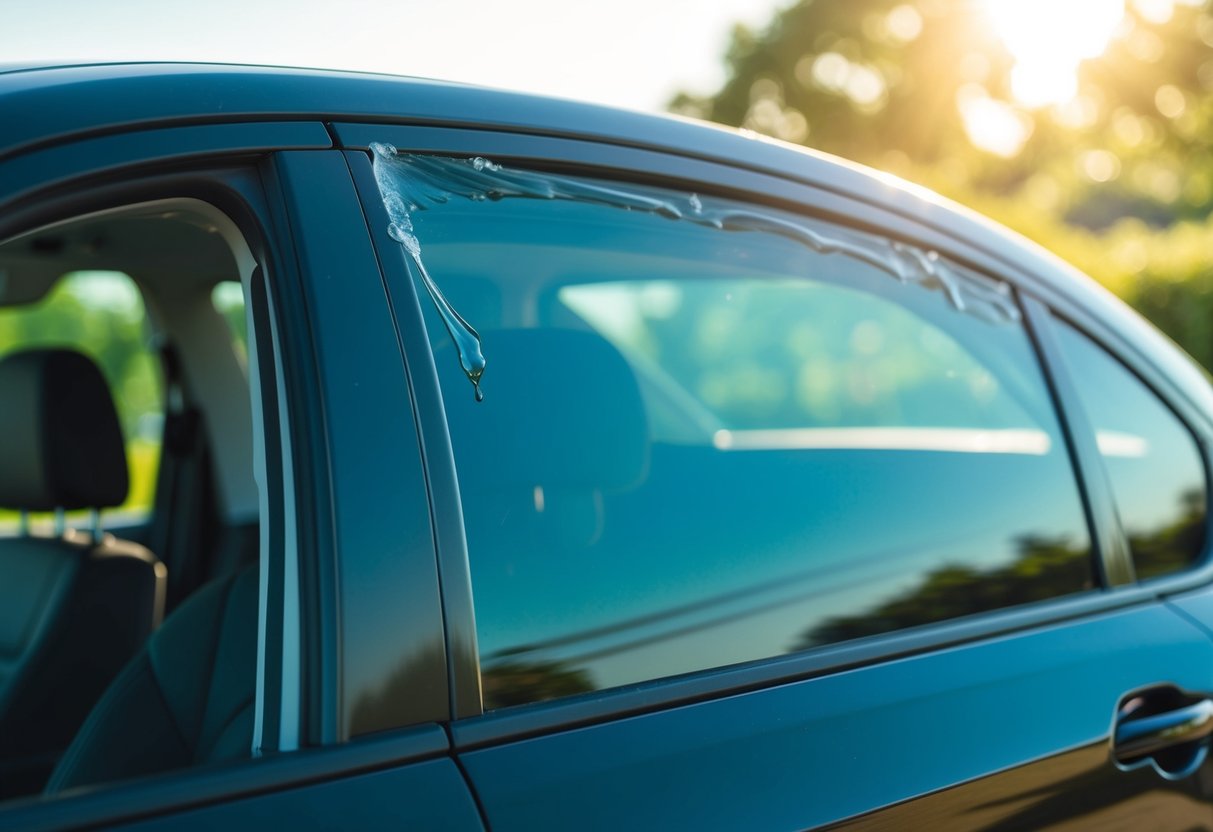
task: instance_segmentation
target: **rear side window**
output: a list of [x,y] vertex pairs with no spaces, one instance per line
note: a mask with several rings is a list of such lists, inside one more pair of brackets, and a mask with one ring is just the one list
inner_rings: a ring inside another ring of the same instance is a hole
[[[497,169],[482,160],[426,160],[423,178],[406,158],[379,153],[378,179],[421,288],[436,295],[429,325],[456,457],[470,556],[486,707],[501,707],[719,667],[1082,591],[1092,586],[1090,547],[1073,471],[1036,358],[1008,288],[927,252],[840,227],[731,202]],[[476,177],[500,172],[504,183]]]
[[1063,354],[1077,388],[1086,417],[1095,429],[1097,442],[1111,485],[1120,520],[1129,542],[1137,577],[1150,578],[1181,570],[1193,564],[1202,550],[1207,507],[1206,474],[1200,450],[1192,434],[1173,412],[1132,373],[1081,332],[1060,321],[1056,325]]

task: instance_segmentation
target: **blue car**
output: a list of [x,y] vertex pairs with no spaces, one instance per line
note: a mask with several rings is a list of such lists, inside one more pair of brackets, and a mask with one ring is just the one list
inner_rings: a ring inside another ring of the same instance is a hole
[[362,74],[235,66],[129,64],[4,69],[0,83],[0,828],[651,829],[1213,829],[1213,580],[1208,503],[1213,387],[1192,360],[1105,290],[1040,249],[931,194],[835,158],[703,124],[463,86]]

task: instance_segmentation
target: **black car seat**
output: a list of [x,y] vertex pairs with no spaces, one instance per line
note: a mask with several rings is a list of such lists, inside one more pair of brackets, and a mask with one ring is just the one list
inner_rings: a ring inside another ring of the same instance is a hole
[[[94,532],[68,531],[52,537],[22,535],[0,539],[0,795],[5,797],[39,791],[62,753],[104,690],[159,624],[165,591],[165,568],[145,547]],[[0,361],[0,507],[23,512],[109,508],[123,503],[128,492],[128,474],[122,433],[107,384],[93,361],[67,349],[38,349],[9,354]]]
[[45,790],[50,793],[81,785],[124,779],[212,762],[250,757],[252,744],[258,626],[258,570],[255,564],[205,585],[175,610],[105,692],[56,768]]

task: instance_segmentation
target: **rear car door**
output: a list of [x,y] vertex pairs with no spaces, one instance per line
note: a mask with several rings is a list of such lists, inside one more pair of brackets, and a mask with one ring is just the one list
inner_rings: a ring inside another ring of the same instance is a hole
[[[492,828],[806,828],[832,825],[1030,828],[1083,823],[1187,829],[1213,824],[1204,749],[1213,680],[1213,647],[1202,625],[1134,577],[1132,527],[1122,523],[1106,452],[1151,446],[1142,429],[1101,431],[1087,420],[1048,307],[979,249],[871,205],[733,169],[671,156],[534,137],[338,124],[406,344],[426,444],[450,640],[454,746]],[[1182,421],[1172,449],[1186,460],[1179,504],[1162,499],[1151,517],[1167,529],[1188,582],[1205,580],[1206,463]]]

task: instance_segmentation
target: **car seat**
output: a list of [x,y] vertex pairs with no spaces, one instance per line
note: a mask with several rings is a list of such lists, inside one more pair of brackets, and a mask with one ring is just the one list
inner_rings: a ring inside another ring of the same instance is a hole
[[[36,536],[23,529],[19,536],[0,539],[0,794],[6,797],[37,791],[103,691],[160,622],[165,590],[165,568],[145,547],[95,531],[63,531],[52,536]],[[98,510],[122,504],[128,493],[128,473],[122,432],[107,385],[96,364],[80,353],[64,349],[35,349],[9,354],[0,361],[0,507],[23,512]]]

